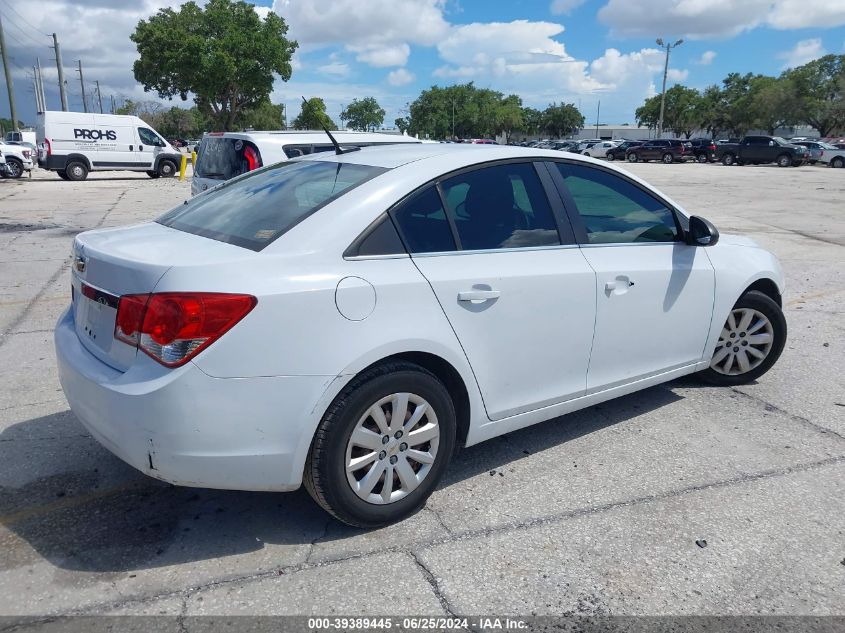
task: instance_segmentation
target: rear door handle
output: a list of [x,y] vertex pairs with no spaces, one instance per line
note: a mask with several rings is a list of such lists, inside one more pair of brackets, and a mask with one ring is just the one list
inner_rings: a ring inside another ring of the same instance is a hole
[[501,292],[497,290],[473,290],[471,291],[462,291],[458,293],[458,301],[485,301],[500,298]]

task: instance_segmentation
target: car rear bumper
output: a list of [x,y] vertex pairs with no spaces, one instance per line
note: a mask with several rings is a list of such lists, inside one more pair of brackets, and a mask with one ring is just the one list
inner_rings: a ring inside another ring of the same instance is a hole
[[148,475],[177,485],[226,489],[278,491],[294,490],[300,486],[304,461],[316,423],[317,406],[333,377],[299,376],[243,378],[212,378],[191,363],[176,369],[167,370],[142,354],[126,373],[117,371],[96,358],[82,346],[75,331],[72,314],[69,309],[60,317],[54,336],[61,385],[73,412],[95,439],[122,460]]

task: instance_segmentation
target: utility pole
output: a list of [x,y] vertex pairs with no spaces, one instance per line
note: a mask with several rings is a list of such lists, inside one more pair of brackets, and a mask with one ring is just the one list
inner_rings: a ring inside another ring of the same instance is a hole
[[115,103],[115,99],[113,93],[110,97],[111,101],[111,114],[115,114],[116,110]]
[[52,35],[54,43],[53,47],[54,49],[57,67],[59,88],[62,110],[64,111],[68,111],[68,104],[64,76],[63,66],[60,46],[55,32]]
[[452,103],[452,139],[454,142],[455,138],[455,101],[453,98]]
[[96,89],[98,100],[100,113],[102,114],[103,110],[101,94],[100,90],[99,81],[95,80]]
[[600,101],[599,99],[597,108],[596,129],[596,138],[600,138],[599,135],[599,128],[600,108]]
[[37,79],[38,91],[40,99],[40,106],[39,112],[42,112],[46,110],[46,99],[44,91],[42,70],[40,64],[40,59],[36,58]]
[[658,123],[658,138],[662,136],[663,132],[664,117],[665,105],[666,87],[668,71],[669,57],[671,49],[681,45],[683,43],[683,39],[678,40],[673,44],[665,43],[661,37],[656,40],[657,44],[666,50],[662,90],[660,111]]
[[88,112],[87,101],[83,76],[81,60],[78,60],[78,70],[81,87],[83,107],[84,112],[86,113]]
[[14,94],[14,90],[12,78],[8,62],[7,50],[2,23],[2,19],[0,19],[0,49],[2,49],[2,58],[10,106],[10,113],[12,120],[12,126],[14,132],[19,130]]

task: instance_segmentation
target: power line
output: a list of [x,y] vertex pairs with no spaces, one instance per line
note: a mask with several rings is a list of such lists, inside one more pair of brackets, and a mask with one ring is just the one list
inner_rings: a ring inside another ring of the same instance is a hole
[[45,33],[33,25],[27,20],[8,3],[7,0],[2,0],[3,4],[4,4],[12,11],[25,23],[31,28],[38,33],[47,37],[50,37],[50,34]]
[[[8,15],[2,15],[7,24],[10,24],[17,29],[20,33],[31,41],[34,45],[39,47],[43,46],[43,43],[39,41],[23,29],[15,22],[8,17]],[[12,37],[22,45],[25,45],[22,43],[13,36]]]

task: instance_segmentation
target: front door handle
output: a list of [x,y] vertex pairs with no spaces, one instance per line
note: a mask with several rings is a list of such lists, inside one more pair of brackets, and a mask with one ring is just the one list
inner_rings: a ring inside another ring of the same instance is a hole
[[605,292],[612,293],[622,294],[635,285],[634,281],[624,276],[619,276],[615,280],[606,282],[605,287]]
[[129,145],[129,151],[133,151],[133,147],[134,147],[133,145]]
[[458,301],[485,301],[500,298],[501,292],[497,290],[473,290],[471,291],[462,291],[458,293]]

